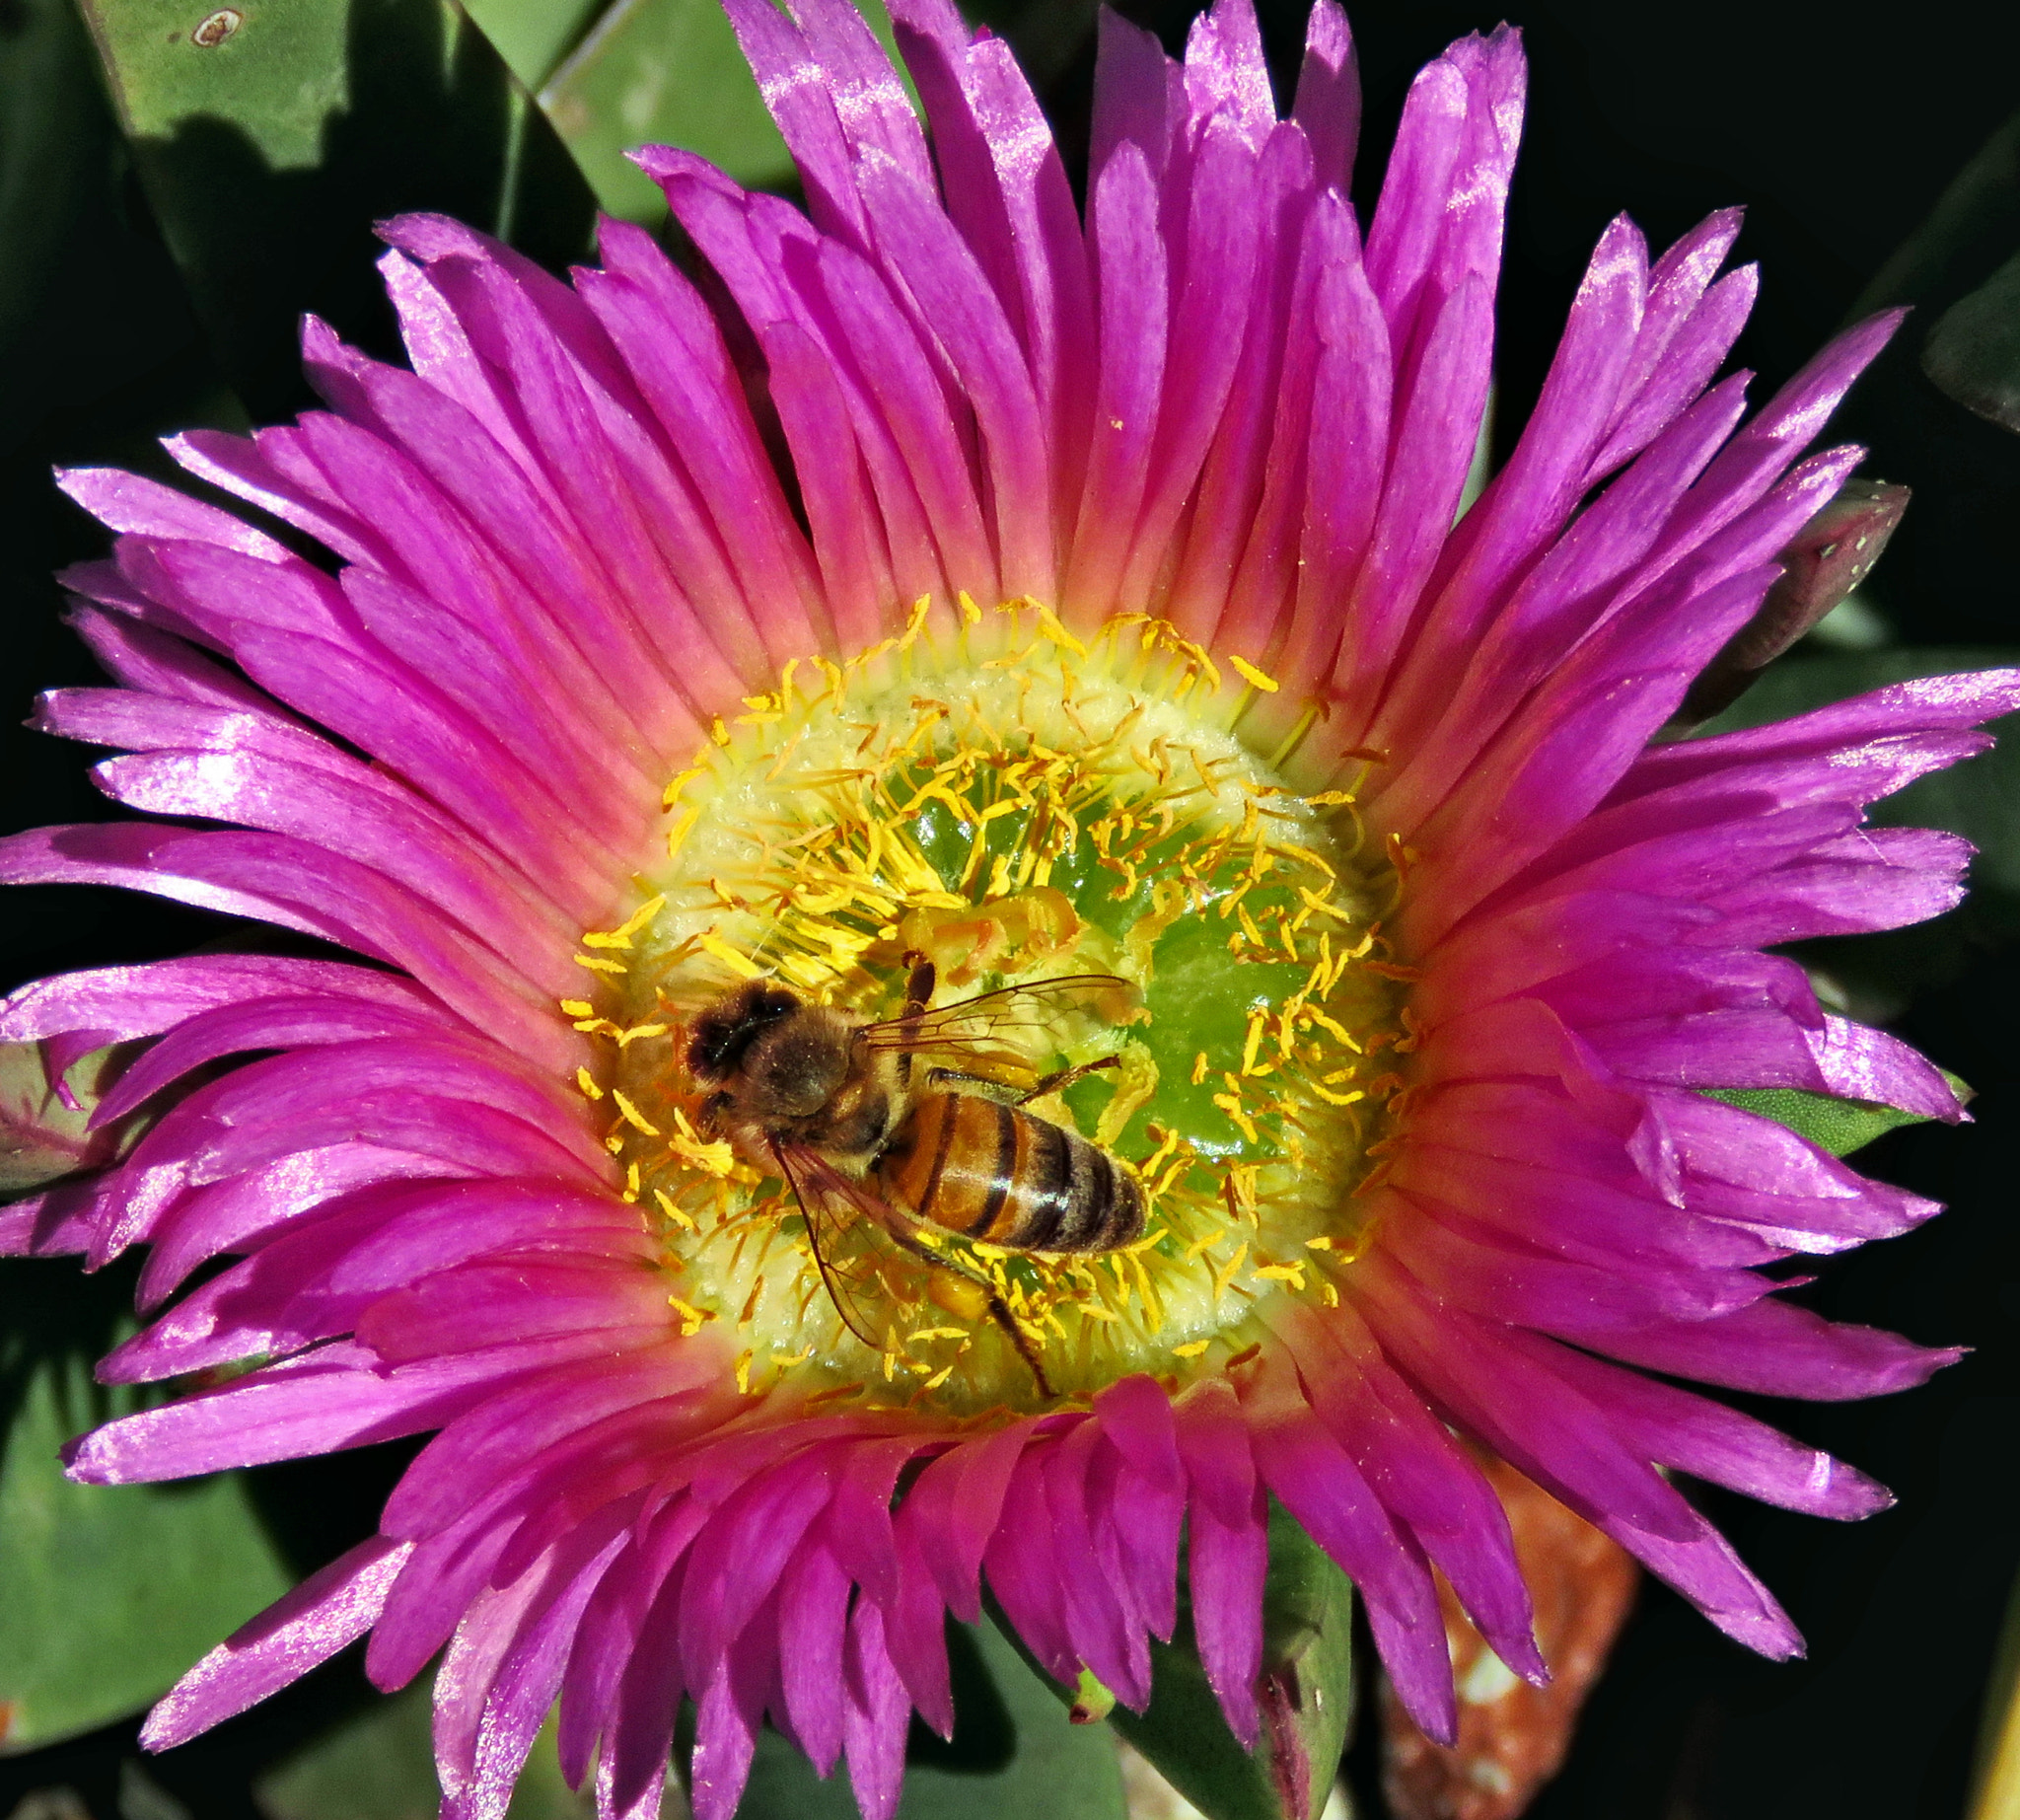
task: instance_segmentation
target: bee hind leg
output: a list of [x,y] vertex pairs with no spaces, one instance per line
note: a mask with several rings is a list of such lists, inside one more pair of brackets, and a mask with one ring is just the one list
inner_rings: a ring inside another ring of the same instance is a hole
[[991,1290],[987,1305],[990,1316],[1006,1334],[1033,1374],[1042,1397],[1048,1401],[1054,1400],[1057,1394],[1050,1384],[1040,1358],[1037,1348],[1002,1297]]
[[1001,1295],[985,1275],[936,1252],[906,1232],[887,1224],[886,1234],[906,1252],[932,1268],[942,1270],[985,1291],[987,1312],[1009,1339],[1035,1378],[1042,1397],[1050,1402],[1057,1396],[1045,1370],[1036,1347]]

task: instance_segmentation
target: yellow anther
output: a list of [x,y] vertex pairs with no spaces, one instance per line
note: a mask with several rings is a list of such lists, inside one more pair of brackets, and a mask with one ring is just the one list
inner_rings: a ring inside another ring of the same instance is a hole
[[695,1307],[677,1295],[669,1295],[668,1304],[681,1319],[681,1330],[683,1337],[692,1337],[707,1322],[716,1318],[713,1311],[700,1309]]
[[1241,1068],[1242,1075],[1252,1075],[1256,1070],[1256,1062],[1262,1036],[1268,1025],[1269,1013],[1266,1007],[1251,1007],[1248,1018]]
[[593,1007],[589,1001],[576,999],[563,999],[558,1001],[559,1009],[567,1016],[577,1019],[585,1019],[593,1016]]
[[1351,924],[1354,919],[1348,911],[1301,884],[1297,889],[1300,898],[1310,910],[1333,917],[1341,922]]
[[1213,1342],[1203,1339],[1174,1346],[1169,1348],[1173,1355],[1189,1359],[1198,1356],[1206,1351]]
[[695,1221],[686,1211],[680,1207],[664,1190],[656,1188],[652,1191],[655,1200],[662,1211],[668,1218],[687,1232],[692,1233],[698,1229]]
[[656,895],[641,906],[620,925],[613,930],[599,932],[586,932],[582,939],[585,945],[591,947],[628,949],[631,945],[631,937],[649,924],[664,907],[666,902],[664,895]]
[[735,1167],[734,1147],[726,1141],[706,1141],[700,1137],[682,1109],[675,1108],[676,1130],[669,1140],[669,1149],[681,1160],[717,1179],[726,1178]]
[[747,1396],[751,1394],[751,1372],[755,1355],[752,1349],[746,1348],[738,1356],[735,1362],[735,1377],[740,1394]]
[[602,957],[576,953],[572,958],[576,964],[592,971],[622,978],[628,971],[624,963]]
[[600,1100],[604,1097],[604,1090],[596,1081],[586,1066],[578,1066],[575,1077],[577,1088],[592,1102]]
[[1238,1095],[1230,1093],[1212,1096],[1212,1103],[1223,1110],[1251,1144],[1261,1141],[1256,1126],[1245,1110]]
[[1233,669],[1252,687],[1268,693],[1278,692],[1280,686],[1276,681],[1239,655],[1230,654],[1228,660]]
[[761,970],[742,952],[711,932],[701,935],[699,942],[701,949],[744,979],[756,979],[761,976]]
[[622,1119],[647,1136],[661,1136],[659,1128],[648,1121],[625,1094],[613,1088],[612,1097]]

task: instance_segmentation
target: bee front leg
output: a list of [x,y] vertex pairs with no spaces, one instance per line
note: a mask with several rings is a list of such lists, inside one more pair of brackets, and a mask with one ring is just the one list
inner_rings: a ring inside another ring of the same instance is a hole
[[[929,1007],[936,985],[937,976],[934,962],[920,951],[912,950],[904,954],[903,961],[909,969],[902,1019],[912,1020],[922,1017]],[[909,1090],[913,1066],[913,1056],[909,1050],[902,1050],[897,1058],[898,1075],[902,1086]]]
[[923,1014],[929,1007],[936,985],[937,973],[934,962],[921,952],[914,950],[904,954],[903,962],[909,969],[903,1017],[914,1018]]
[[1061,1069],[1044,1077],[1014,1103],[1021,1104],[1063,1089],[1077,1080],[1089,1074],[1118,1066],[1121,1058],[1118,1056],[1109,1056],[1087,1063]]

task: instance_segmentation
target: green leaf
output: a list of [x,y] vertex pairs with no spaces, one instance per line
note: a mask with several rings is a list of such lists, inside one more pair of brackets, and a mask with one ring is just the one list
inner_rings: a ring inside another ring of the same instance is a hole
[[1987,282],[1963,297],[1944,313],[1928,336],[1921,360],[1928,379],[1957,402],[2008,430],[2020,432],[2020,255],[2002,265]]
[[[1328,1803],[1353,1711],[1351,1583],[1287,1511],[1272,1500],[1269,1518],[1269,1565],[1265,1583],[1263,1654],[1260,1685],[1264,1735],[1252,1755],[1226,1725],[1192,1638],[1189,1593],[1182,1574],[1179,1624],[1170,1644],[1151,1641],[1153,1685],[1151,1704],[1141,1715],[1116,1705],[1107,1722],[1209,1820],[1313,1820]],[[1070,1706],[1078,1693],[1046,1680],[1055,1698]]]
[[87,41],[69,0],[14,0],[0,32],[0,347],[9,346],[26,326],[44,290],[52,257],[106,163],[108,132]]
[[373,221],[408,209],[443,209],[555,264],[587,251],[594,200],[570,157],[532,99],[454,0],[247,0],[167,20],[155,0],[81,0],[150,204],[224,368],[257,416],[278,415],[304,402],[295,346],[299,314],[314,310],[346,333],[384,345],[388,322],[374,271]]
[[[1125,1820],[1120,1774],[1112,1736],[1102,1725],[1072,1726],[1050,1687],[993,1628],[949,1626],[949,1641],[957,1713],[956,1735],[945,1744],[915,1723],[898,1820]],[[857,1810],[843,1765],[825,1783],[785,1738],[768,1730],[760,1735],[738,1820],[854,1820]]]
[[[1886,1106],[1790,1089],[1710,1090],[1707,1096],[1755,1113],[1778,1123],[1840,1157],[1849,1154],[1894,1128],[1926,1121],[1924,1116]],[[1970,1092],[1952,1075],[1952,1082],[1966,1098]]]
[[503,58],[517,79],[530,91],[538,92],[597,18],[603,0],[466,0],[466,9]]
[[[251,1507],[242,1476],[229,1473],[171,1487],[94,1487],[72,1484],[62,1475],[57,1451],[74,1432],[138,1406],[134,1393],[95,1391],[82,1358],[20,1359],[21,1325],[10,1322],[7,1370],[0,1379],[10,1406],[4,1463],[0,1463],[0,1711],[6,1715],[5,1743],[16,1750],[95,1727],[150,1704],[219,1640],[288,1589],[292,1581]],[[49,1280],[38,1266],[9,1261],[0,1278],[17,1306],[33,1283],[47,1316]]]
[[[777,188],[792,182],[793,166],[718,0],[617,0],[541,91],[540,100],[594,186],[603,208],[631,220],[654,225],[667,213],[661,191],[624,155],[643,143],[668,144],[698,153],[751,188]],[[857,0],[887,49],[893,41],[882,0]]]
[[[378,1698],[266,1772],[253,1785],[259,1811],[270,1820],[435,1820],[441,1801],[431,1736],[431,1688],[426,1678],[392,1696]],[[554,1748],[554,1719],[548,1716],[512,1795],[508,1820],[588,1820],[595,1812],[591,1793],[567,1788]]]
[[1979,285],[2020,241],[2020,113],[2002,124],[1949,184],[1927,218],[1890,257],[1851,309],[1848,321],[1858,321],[1880,309],[1904,303],[1940,308]]

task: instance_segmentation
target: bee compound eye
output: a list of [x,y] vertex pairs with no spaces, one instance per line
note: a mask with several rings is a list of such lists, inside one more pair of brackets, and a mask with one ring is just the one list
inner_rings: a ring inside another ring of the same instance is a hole
[[739,1047],[737,1023],[719,1010],[703,1014],[696,1020],[685,1057],[689,1071],[696,1077],[704,1080],[718,1078],[729,1071]]

